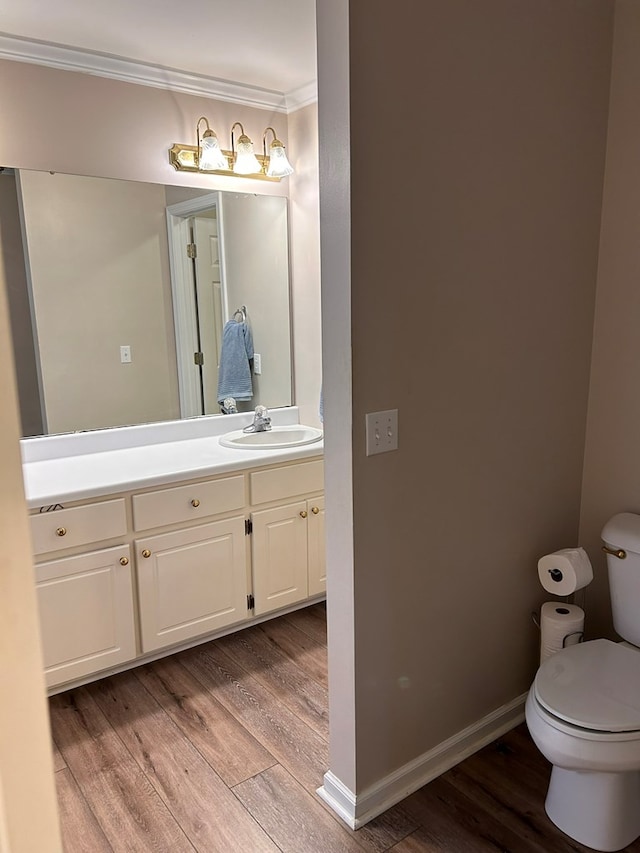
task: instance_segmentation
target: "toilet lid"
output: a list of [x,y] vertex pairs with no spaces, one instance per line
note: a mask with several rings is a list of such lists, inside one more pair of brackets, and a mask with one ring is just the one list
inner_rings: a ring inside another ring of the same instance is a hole
[[534,694],[540,704],[555,716],[582,728],[606,732],[640,731],[640,652],[621,644],[604,639],[600,639],[568,647],[554,654],[540,666],[534,682]]

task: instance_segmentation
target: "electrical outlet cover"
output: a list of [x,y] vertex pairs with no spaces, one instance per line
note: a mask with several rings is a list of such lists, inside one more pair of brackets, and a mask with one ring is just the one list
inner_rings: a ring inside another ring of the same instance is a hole
[[398,409],[393,409],[379,412],[369,413],[365,415],[366,437],[366,455],[369,456],[398,449]]

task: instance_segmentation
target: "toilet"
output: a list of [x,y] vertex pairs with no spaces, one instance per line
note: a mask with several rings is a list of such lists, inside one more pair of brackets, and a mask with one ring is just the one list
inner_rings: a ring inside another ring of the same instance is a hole
[[598,639],[567,647],[554,654],[541,664],[527,698],[525,713],[528,728],[537,747],[553,766],[545,806],[546,813],[556,826],[575,841],[599,851],[620,851],[640,836],[640,514],[622,513],[613,517],[601,531],[607,558],[614,627],[624,642]]

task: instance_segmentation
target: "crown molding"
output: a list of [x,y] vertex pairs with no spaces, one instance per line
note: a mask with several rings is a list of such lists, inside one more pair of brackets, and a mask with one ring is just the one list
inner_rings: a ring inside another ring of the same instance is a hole
[[309,105],[317,101],[317,83],[313,81],[286,94],[286,106],[289,113]]
[[177,70],[156,65],[138,62],[103,53],[67,47],[53,43],[25,39],[0,32],[0,59],[36,64],[63,70],[90,74],[120,81],[166,89],[191,95],[211,98],[275,112],[288,113],[314,102],[317,98],[315,82],[299,88],[289,94]]

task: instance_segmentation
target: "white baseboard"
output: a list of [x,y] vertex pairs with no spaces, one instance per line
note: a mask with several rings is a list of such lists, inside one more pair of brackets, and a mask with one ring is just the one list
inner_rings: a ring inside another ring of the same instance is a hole
[[406,797],[516,726],[524,720],[525,693],[393,772],[358,795],[349,790],[330,770],[325,774],[323,786],[317,790],[318,795],[328,804],[351,829],[357,829]]

